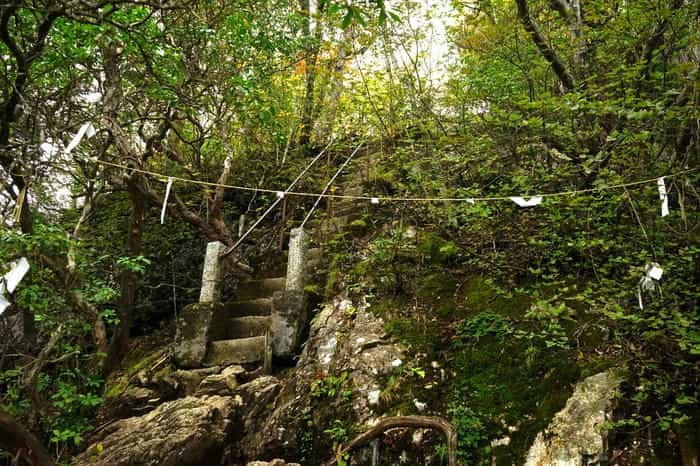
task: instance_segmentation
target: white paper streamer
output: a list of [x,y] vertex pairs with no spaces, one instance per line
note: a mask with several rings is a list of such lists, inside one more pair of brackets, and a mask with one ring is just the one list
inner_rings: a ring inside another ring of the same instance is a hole
[[660,295],[661,291],[659,281],[662,278],[663,270],[658,263],[653,262],[647,265],[645,274],[640,281],[638,287],[638,300],[640,309],[644,310],[642,295],[644,291],[657,291]]
[[661,216],[664,217],[669,215],[668,198],[665,184],[664,177],[660,177],[657,181],[660,200],[662,201],[661,208]]
[[5,310],[6,308],[10,306],[10,302],[6,299],[4,295],[0,294],[0,314],[2,314]]
[[466,199],[466,202],[473,205],[475,204],[475,200],[471,198],[467,198],[469,199]]
[[165,194],[161,211],[161,215],[160,220],[161,220],[161,224],[164,224],[164,220],[169,196],[173,181],[173,177],[169,177],[167,182]]
[[0,314],[2,314],[7,307],[9,307],[10,303],[3,294],[6,292],[12,293],[28,271],[30,267],[26,258],[23,257],[13,265],[12,269],[3,276],[0,280]]
[[651,265],[651,269],[647,272],[647,275],[651,278],[658,281],[662,278],[663,273],[663,269],[656,263],[653,263],[649,265]]
[[10,271],[5,274],[0,283],[0,293],[7,291],[13,293],[19,283],[27,273],[30,267],[26,258],[22,257],[13,267]]
[[372,197],[370,202],[372,203],[370,204],[379,204],[379,199],[376,197]]
[[68,145],[65,150],[66,155],[70,154],[73,149],[79,145],[83,137],[87,136],[88,139],[94,136],[96,132],[91,122],[85,122],[80,128],[74,137]]
[[542,203],[543,197],[541,196],[535,196],[528,199],[521,197],[510,197],[511,200],[521,207],[529,207],[536,206]]

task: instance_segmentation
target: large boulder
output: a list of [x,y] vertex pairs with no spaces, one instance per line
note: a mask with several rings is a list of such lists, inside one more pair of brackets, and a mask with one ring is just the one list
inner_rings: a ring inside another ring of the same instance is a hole
[[197,466],[207,464],[219,464],[231,432],[231,425],[240,404],[232,397],[209,396],[201,398],[187,397],[165,403],[144,416],[125,419],[115,422],[99,432],[86,451],[76,458],[75,465],[134,466]]
[[600,464],[606,460],[605,441],[605,432],[600,430],[600,425],[606,421],[612,399],[621,382],[621,376],[615,371],[606,371],[587,378],[578,383],[564,408],[556,414],[546,430],[538,434],[527,455],[525,466],[584,466]]
[[[385,380],[403,364],[404,352],[387,337],[382,320],[372,314],[364,302],[355,303],[344,297],[339,297],[324,307],[312,322],[309,336],[292,377],[286,381],[275,400],[274,408],[256,419],[257,427],[246,428],[246,433],[240,444],[244,458],[272,459],[276,457],[297,458],[304,436],[310,434],[311,422],[319,432],[329,420],[347,414],[358,425],[366,424],[380,415],[379,396]],[[351,394],[350,402],[340,396],[314,398],[314,385],[320,382],[343,379],[341,390]]]

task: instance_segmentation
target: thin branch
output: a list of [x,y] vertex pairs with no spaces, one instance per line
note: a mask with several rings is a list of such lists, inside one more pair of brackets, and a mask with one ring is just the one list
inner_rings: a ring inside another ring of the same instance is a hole
[[531,36],[533,41],[544,58],[547,60],[567,92],[575,89],[575,82],[574,77],[552,47],[548,44],[537,23],[531,14],[527,0],[515,0],[516,2],[518,15],[525,29]]

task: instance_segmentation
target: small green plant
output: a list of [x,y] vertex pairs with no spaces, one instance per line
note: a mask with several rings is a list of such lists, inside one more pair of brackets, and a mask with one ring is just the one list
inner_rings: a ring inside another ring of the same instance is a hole
[[416,376],[420,378],[425,378],[426,374],[425,370],[419,367],[411,367],[406,369],[409,376]]
[[339,419],[335,419],[330,428],[324,429],[323,433],[325,434],[336,444],[340,443],[346,440],[348,436],[348,432],[346,428],[344,423]]
[[[342,385],[348,378],[348,373],[345,371],[338,376],[327,375],[313,381],[311,385],[311,397],[319,399],[328,398],[334,398],[341,392],[344,398],[350,397],[347,394],[348,390],[341,391],[340,389]],[[351,391],[349,391],[351,397]]]
[[124,256],[117,259],[117,265],[121,268],[127,271],[139,274],[145,273],[147,266],[151,264],[150,260],[141,255],[133,257]]
[[353,306],[349,306],[345,311],[346,316],[351,319],[354,318],[357,313],[357,309]]
[[534,323],[536,329],[529,331],[519,331],[516,336],[530,341],[531,345],[542,345],[547,348],[569,349],[569,340],[566,330],[562,324],[567,321],[572,321],[573,311],[564,304],[552,305],[549,301],[541,300],[535,303],[525,315],[526,319]]
[[455,427],[457,431],[458,441],[458,454],[461,459],[465,461],[470,461],[479,457],[478,452],[489,447],[484,443],[488,440],[486,434],[486,428],[479,415],[466,405],[458,402],[453,402],[448,405],[447,411],[451,418],[451,422]]
[[462,343],[471,340],[478,340],[483,337],[492,336],[501,341],[507,337],[513,334],[514,330],[513,326],[509,319],[493,312],[483,312],[459,324],[456,329],[456,333]]
[[330,427],[324,430],[323,433],[327,435],[333,442],[333,449],[336,453],[336,461],[338,466],[347,466],[348,455],[342,452],[342,443],[348,439],[348,431],[343,422],[339,419],[335,419]]
[[116,325],[119,323],[119,319],[115,310],[111,309],[105,309],[99,312],[99,317],[107,324],[112,325]]

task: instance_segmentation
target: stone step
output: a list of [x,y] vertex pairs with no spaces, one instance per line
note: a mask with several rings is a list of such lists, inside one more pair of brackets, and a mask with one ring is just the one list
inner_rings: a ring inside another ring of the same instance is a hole
[[271,314],[271,298],[259,298],[250,300],[232,301],[222,304],[222,311],[225,315],[230,317],[253,316],[266,316]]
[[213,365],[225,366],[233,364],[247,364],[265,360],[266,344],[267,340],[265,336],[256,336],[256,337],[222,340],[210,342],[209,348],[204,363],[205,366],[215,366]]
[[325,233],[338,233],[342,231],[352,220],[349,215],[343,215],[324,219],[320,226],[320,230]]
[[217,315],[212,323],[209,333],[209,341],[216,341],[241,338],[246,338],[264,335],[269,330],[270,324],[270,316],[253,315],[236,317],[231,317],[223,313]]
[[333,207],[332,214],[335,216],[341,216],[350,214],[355,213],[360,213],[363,209],[361,205],[356,202],[351,203],[344,203]]
[[269,297],[276,291],[285,289],[286,277],[282,276],[283,277],[278,277],[255,280],[241,283],[238,287],[236,295],[237,300],[249,300]]
[[246,338],[264,335],[270,329],[270,316],[259,316],[246,316],[229,318],[225,320],[219,328],[212,329],[211,336],[211,340],[219,340],[239,338]]

